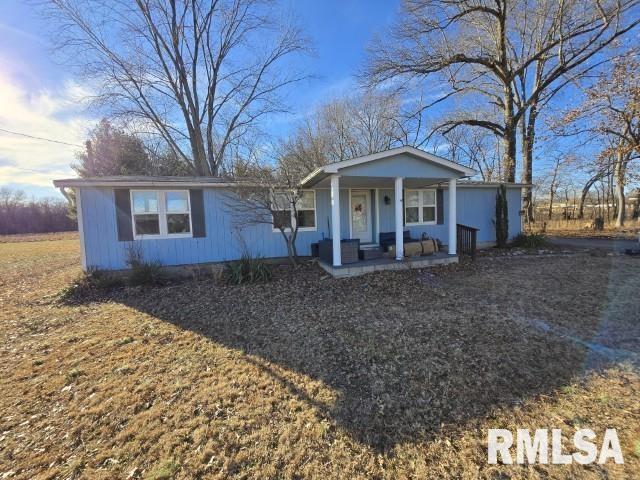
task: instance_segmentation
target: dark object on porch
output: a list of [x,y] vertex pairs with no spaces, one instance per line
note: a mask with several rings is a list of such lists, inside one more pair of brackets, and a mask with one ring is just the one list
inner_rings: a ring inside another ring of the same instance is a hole
[[318,258],[319,256],[319,246],[318,242],[314,242],[313,244],[312,242],[310,246],[311,250],[311,257],[314,258]]
[[479,229],[460,224],[457,224],[457,238],[458,252],[461,254],[467,254],[471,256],[472,260],[475,260],[477,251],[477,233]]
[[[359,257],[358,253],[360,248],[360,239],[344,239],[340,241],[341,247],[341,263],[344,264],[353,263],[357,262]],[[319,247],[319,258],[331,266],[333,263],[333,247],[332,238],[320,240],[318,243]]]
[[376,248],[372,248],[360,249],[359,252],[359,259],[362,260],[370,260],[374,259],[381,258],[383,253],[382,248],[378,247]]
[[[383,250],[383,251],[387,252],[390,246],[395,245],[396,241],[396,237],[395,232],[381,232],[379,235],[379,243]],[[406,244],[412,242],[417,242],[418,240],[411,238],[411,232],[408,230],[404,230],[403,235],[403,243]]]
[[635,256],[640,256],[640,249],[625,249],[625,253],[626,255]]

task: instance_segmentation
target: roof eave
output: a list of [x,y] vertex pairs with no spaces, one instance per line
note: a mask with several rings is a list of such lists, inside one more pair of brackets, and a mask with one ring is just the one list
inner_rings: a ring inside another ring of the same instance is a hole
[[102,187],[171,187],[201,187],[216,188],[227,187],[250,186],[256,186],[248,182],[209,182],[187,181],[165,181],[143,180],[121,180],[89,181],[81,179],[62,179],[60,180],[54,180],[53,183],[56,188]]

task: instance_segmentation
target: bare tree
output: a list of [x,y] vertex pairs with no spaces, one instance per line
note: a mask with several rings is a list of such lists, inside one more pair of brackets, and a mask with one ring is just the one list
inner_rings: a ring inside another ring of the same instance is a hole
[[148,126],[165,140],[178,157],[189,164],[193,172],[199,175],[218,175],[231,144],[240,144],[250,132],[254,133],[258,122],[269,113],[283,111],[282,102],[278,94],[287,86],[301,80],[302,76],[293,73],[283,60],[305,50],[305,43],[297,28],[275,21],[273,1],[265,0],[76,0],[49,0],[49,18],[55,22],[57,41],[98,89],[96,100],[110,107],[112,111]]
[[411,127],[405,123],[396,97],[378,94],[371,92],[332,100],[322,105],[301,123],[292,136],[281,144],[279,163],[292,175],[302,178],[319,166],[385,150],[397,145],[405,144],[405,140],[409,138]]
[[616,59],[610,72],[602,75],[585,91],[585,99],[579,106],[569,111],[563,116],[559,130],[564,134],[587,135],[593,140],[605,145],[600,156],[600,161],[609,166],[613,174],[617,204],[616,227],[624,226],[625,214],[625,188],[629,163],[634,160],[640,158],[640,63],[635,52],[631,52]]
[[540,107],[575,78],[595,67],[591,60],[640,23],[636,0],[563,0],[530,1],[526,0],[404,0],[402,15],[398,24],[388,36],[373,45],[370,65],[365,74],[370,84],[400,83],[401,87],[434,79],[447,83],[448,89],[428,107],[457,98],[469,103],[469,98],[479,98],[485,105],[497,108],[501,116],[497,119],[483,117],[474,110],[463,108],[454,118],[440,122],[435,129],[445,133],[463,125],[484,128],[499,137],[503,145],[503,168],[505,181],[515,181],[516,165],[517,125],[524,121],[525,154],[527,161],[523,181],[530,184],[532,156],[535,138],[535,123]]
[[316,114],[317,118],[316,123],[320,129],[320,134],[323,138],[328,161],[333,162],[386,150],[399,143],[403,133],[400,129],[400,120],[401,115],[398,100],[394,95],[384,95],[371,92],[365,92],[361,94],[333,100],[322,106]]
[[478,170],[483,180],[490,182],[499,178],[500,168],[499,162],[496,162],[496,151],[498,146],[494,136],[484,129],[475,127],[461,126],[461,127],[450,131],[443,135],[448,145],[448,149],[451,160]]
[[287,248],[288,257],[293,265],[298,265],[298,255],[296,245],[297,235],[301,226],[313,226],[309,222],[315,223],[315,215],[307,215],[315,208],[313,192],[300,190],[299,184],[300,178],[288,171],[286,167],[282,165],[271,167],[246,164],[243,170],[247,176],[246,180],[242,182],[225,196],[224,205],[234,212],[234,228],[240,232],[245,228],[260,225],[267,225],[280,231]]
[[70,216],[65,202],[60,199],[28,199],[23,191],[2,186],[0,190],[0,235],[32,233],[58,232],[75,230],[77,226],[75,219]]

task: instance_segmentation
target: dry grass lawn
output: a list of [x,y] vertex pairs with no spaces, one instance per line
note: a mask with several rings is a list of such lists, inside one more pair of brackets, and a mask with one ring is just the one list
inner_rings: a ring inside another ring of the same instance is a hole
[[[640,379],[637,360],[640,352],[640,260],[621,257],[496,258],[432,271],[386,272],[348,280],[325,279],[313,266],[294,272],[280,271],[269,285],[226,287],[205,279],[160,287],[119,289],[63,303],[58,293],[79,275],[77,239],[64,240],[0,244],[0,478],[324,478],[559,478],[638,478],[640,474]],[[487,428],[562,428],[567,446],[577,428],[592,428],[601,438],[605,428],[617,428],[626,464],[491,466],[486,461]]]
[[594,221],[590,219],[576,220],[542,220],[542,219],[530,228],[531,231],[541,231],[544,223],[545,233],[552,236],[576,238],[596,238],[619,239],[627,239],[632,240],[637,239],[640,232],[640,220],[636,219],[626,219],[624,227],[617,228],[614,222],[606,223],[602,231],[595,231],[590,225]]

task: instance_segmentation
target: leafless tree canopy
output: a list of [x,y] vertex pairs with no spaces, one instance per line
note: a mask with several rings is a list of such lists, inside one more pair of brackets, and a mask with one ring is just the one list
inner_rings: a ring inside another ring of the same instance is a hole
[[310,115],[302,121],[292,135],[282,143],[279,149],[279,162],[290,172],[302,178],[316,168],[331,163],[386,150],[401,145],[425,147],[423,117],[406,112],[402,107],[399,97],[393,93],[366,91],[362,93],[331,100],[321,105]]
[[[297,252],[296,241],[301,221],[301,212],[305,206],[309,208],[308,202],[314,202],[313,192],[300,190],[299,184],[300,180],[298,166],[294,166],[294,170],[289,170],[291,164],[276,162],[275,166],[248,164],[243,165],[242,172],[246,177],[240,186],[232,189],[225,195],[224,202],[227,208],[234,212],[233,221],[233,226],[242,241],[242,233],[245,228],[257,225],[269,225],[280,232],[286,245],[289,259],[293,265],[297,264]],[[315,203],[310,207],[315,211]]]
[[457,163],[468,166],[478,171],[481,178],[485,181],[489,182],[499,180],[501,176],[501,166],[500,162],[496,160],[498,158],[499,146],[495,136],[486,130],[478,127],[460,126],[460,127],[450,131],[443,135],[447,143],[449,155],[451,160]]
[[[484,128],[499,137],[503,144],[503,171],[507,181],[515,181],[516,161],[517,127],[530,114],[532,129],[539,108],[575,77],[585,74],[598,64],[593,59],[616,40],[639,24],[638,2],[633,0],[539,0],[404,0],[402,17],[388,39],[377,41],[372,48],[372,57],[366,76],[371,84],[422,82],[428,78],[447,83],[448,88],[434,104],[458,97],[477,98],[499,113],[498,120],[488,119],[464,108],[451,120],[444,119],[436,128],[445,133],[461,125]],[[524,131],[530,149],[535,137]]]
[[75,215],[71,216],[65,201],[58,199],[27,199],[23,191],[2,186],[0,190],[0,235],[5,235],[31,233],[45,233],[77,230]]
[[600,75],[593,85],[586,89],[584,101],[564,114],[555,126],[557,131],[565,135],[587,135],[591,142],[596,142],[603,147],[597,160],[598,170],[592,177],[603,178],[606,172],[614,174],[616,193],[618,203],[616,223],[619,227],[624,225],[625,199],[624,188],[627,182],[630,163],[640,158],[640,61],[635,50],[614,59],[610,72]]
[[96,99],[107,105],[116,113],[138,122],[141,127],[161,136],[178,157],[189,164],[194,173],[201,175],[218,175],[231,145],[241,145],[245,137],[257,134],[258,121],[270,113],[282,111],[281,92],[287,86],[299,81],[302,77],[284,66],[287,58],[305,51],[305,42],[297,29],[275,18],[273,1],[264,0],[78,0],[48,0],[49,13],[62,49],[70,55],[91,81],[90,86],[96,89]]

